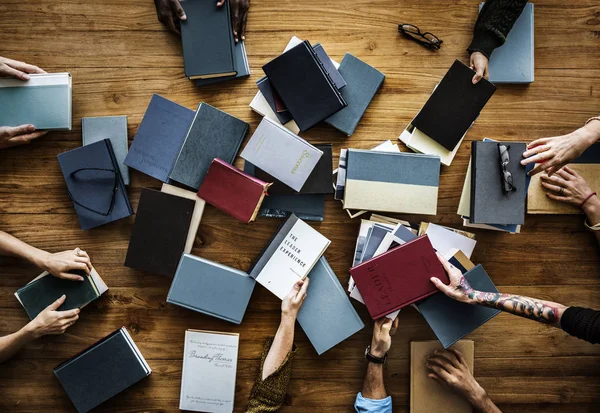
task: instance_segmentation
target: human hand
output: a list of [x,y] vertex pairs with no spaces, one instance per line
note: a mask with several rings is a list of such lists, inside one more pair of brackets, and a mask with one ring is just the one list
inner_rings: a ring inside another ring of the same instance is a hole
[[187,18],[184,10],[179,0],[154,0],[158,19],[161,23],[168,27],[173,32],[180,36],[180,21],[185,21]]
[[307,295],[307,290],[309,283],[309,279],[305,278],[304,280],[301,280],[295,283],[292,289],[284,299],[281,306],[282,314],[282,319],[289,320],[295,322],[297,314],[301,307]]
[[45,71],[36,66],[28,64],[18,61],[6,58],[0,56],[0,77],[4,77],[7,76],[16,78],[25,81],[30,79],[29,74],[42,73],[46,73]]
[[566,135],[538,139],[530,143],[527,147],[527,151],[523,153],[523,157],[528,159],[521,160],[521,165],[526,165],[532,163],[538,163],[528,175],[534,175],[546,169],[549,177],[566,164],[580,156],[587,148],[590,145],[582,132],[582,128],[575,131]]
[[593,191],[583,177],[582,177],[574,170],[565,165],[552,176],[542,174],[540,177],[542,186],[550,192],[547,192],[547,196],[552,199],[557,201],[569,203],[578,207],[586,200]]
[[386,317],[383,317],[375,321],[374,326],[370,353],[376,357],[383,358],[391,347],[392,341],[392,337],[396,332],[399,322],[398,318],[392,320]]
[[482,78],[489,79],[488,66],[488,59],[483,53],[479,52],[473,52],[470,56],[470,68],[476,72],[472,80],[472,84],[477,84]]
[[56,311],[63,304],[66,299],[66,295],[62,295],[61,297],[47,307],[33,320],[26,326],[27,331],[36,339],[42,336],[52,334],[63,334],[67,328],[74,324],[79,317],[80,309],[75,309],[64,311]]
[[53,275],[60,278],[77,281],[84,281],[84,278],[79,275],[73,273],[74,270],[82,271],[89,275],[90,275],[92,267],[91,261],[88,254],[77,247],[76,249],[55,253],[54,254],[45,252],[42,258],[38,260],[39,266]]
[[455,300],[466,303],[470,303],[471,299],[470,294],[475,292],[460,270],[454,266],[452,264],[439,254],[436,254],[439,260],[447,274],[450,281],[449,285],[444,284],[442,281],[435,277],[431,277],[430,280],[439,290],[449,297]]
[[[248,11],[250,4],[250,0],[230,0],[231,16],[231,20],[234,37],[236,44],[240,39],[245,41],[245,35],[247,20]],[[217,5],[219,8],[224,4],[226,0],[218,0]]]
[[4,149],[10,147],[29,143],[33,140],[45,135],[48,131],[36,131],[34,125],[22,125],[16,127],[0,126],[0,149]]

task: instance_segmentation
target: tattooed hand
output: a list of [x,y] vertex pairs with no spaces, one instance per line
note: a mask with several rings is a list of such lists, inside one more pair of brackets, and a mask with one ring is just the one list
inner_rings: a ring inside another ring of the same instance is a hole
[[459,269],[454,266],[438,253],[437,255],[439,260],[448,275],[450,282],[449,286],[445,284],[435,276],[430,279],[433,284],[442,292],[449,297],[461,302],[468,303],[472,303],[470,296],[474,291],[473,289]]

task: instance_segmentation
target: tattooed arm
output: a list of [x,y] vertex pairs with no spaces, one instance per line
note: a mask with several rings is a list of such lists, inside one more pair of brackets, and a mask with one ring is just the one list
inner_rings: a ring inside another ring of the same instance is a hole
[[483,292],[474,290],[460,271],[450,263],[438,254],[439,259],[448,274],[450,280],[450,284],[446,285],[436,278],[431,278],[431,280],[438,289],[451,298],[461,302],[499,309],[503,311],[561,328],[560,321],[563,313],[568,307],[558,303],[522,296],[509,294]]

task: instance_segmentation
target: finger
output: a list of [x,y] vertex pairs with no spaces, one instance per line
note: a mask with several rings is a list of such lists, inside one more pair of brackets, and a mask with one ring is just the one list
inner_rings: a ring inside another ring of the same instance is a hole
[[7,128],[6,133],[7,133],[9,138],[34,132],[36,130],[35,129],[34,125],[28,124],[24,125],[22,125],[15,127],[11,127]]
[[529,176],[533,176],[542,171],[549,168],[550,165],[548,165],[545,163],[538,163],[528,174]]
[[183,8],[179,0],[174,0],[171,2],[171,6],[172,10],[179,19],[184,21],[188,19]]
[[451,376],[450,373],[443,368],[436,364],[435,364],[428,362],[426,365],[426,367],[440,379],[444,382],[448,382]]
[[40,131],[29,134],[23,135],[22,135],[11,138],[8,142],[15,145],[26,144],[31,142],[34,140],[47,134],[47,131]]
[[441,378],[439,377],[434,373],[429,373],[428,376],[428,378],[435,380],[437,382],[442,385],[446,385],[445,384]]
[[438,290],[449,296],[451,296],[452,291],[451,287],[443,283],[442,281],[435,277],[431,277],[430,280],[435,286]]
[[397,316],[393,323],[392,329],[393,333],[391,333],[392,335],[395,334],[396,331],[399,326],[399,320]]
[[73,324],[79,319],[79,315],[77,313],[75,316],[66,318],[67,317],[63,318],[63,323],[66,324],[71,325]]
[[[541,138],[536,140],[535,140],[527,145],[527,149],[530,149],[540,145],[543,145],[549,142],[550,138]],[[525,157],[530,155],[526,155],[526,151],[523,155]]]
[[307,278],[306,278],[301,285],[297,295],[303,299],[306,297],[309,283],[309,279]]
[[380,328],[383,333],[387,333],[389,334],[391,330],[393,324],[393,320],[390,319],[386,317],[383,317],[383,321],[380,327]]
[[35,65],[33,65],[22,62],[9,59],[7,62],[7,64],[15,69],[25,73],[27,74],[42,73],[47,73]]
[[545,176],[543,175],[539,178],[544,182],[553,184],[560,187],[561,188],[565,188],[568,186],[568,182],[562,178],[562,177],[557,174],[556,174],[552,176]]
[[63,294],[63,295],[51,304],[45,309],[49,310],[54,311],[60,307],[64,302],[66,299],[66,295]]
[[166,24],[169,29],[170,30],[178,35],[180,35],[180,30],[175,21],[174,16],[170,15],[167,17],[166,18]]
[[472,82],[473,84],[477,84],[482,78],[482,76],[478,70],[474,76],[473,75]]
[[568,166],[564,166],[562,169],[567,173],[572,176],[574,177],[578,177],[579,176],[577,172]]
[[238,7],[234,7],[232,11],[232,25],[234,37],[236,44],[239,40],[239,36],[238,38],[240,19]]
[[466,366],[467,365],[466,360],[464,357],[464,356],[459,350],[451,348],[452,349],[448,349],[448,351],[452,352],[460,363],[461,364]]
[[452,366],[458,369],[460,365],[459,361],[453,353],[445,350],[438,350],[434,352],[434,353],[437,357],[446,359]]
[[449,273],[452,269],[452,267],[449,261],[446,260],[443,256],[436,252],[438,259],[447,273]]
[[521,165],[526,165],[532,163],[543,163],[547,160],[551,160],[553,156],[551,152],[547,150],[544,151],[541,151],[536,154],[525,159],[521,160]]
[[242,41],[243,40],[245,40],[245,36],[247,23],[248,13],[248,9],[247,9],[243,12],[241,20],[241,27],[240,32]]
[[5,74],[12,77],[25,81],[29,80],[30,78],[29,74],[14,68],[8,65],[7,65],[4,70]]
[[563,167],[555,172],[554,177],[559,177],[565,182],[567,182],[571,180],[572,179],[572,175],[566,172]]
[[549,150],[549,149],[548,145],[543,144],[530,148],[528,146],[528,150],[527,150],[523,153],[523,157],[525,158],[529,158],[531,156],[535,154],[541,153],[546,151]]
[[226,0],[221,0],[217,2],[217,7],[219,7],[223,6],[223,5],[225,1]]
[[568,202],[568,198],[564,196],[559,196],[552,193],[546,193],[547,197],[548,197],[553,200],[561,202]]
[[72,318],[76,316],[80,313],[80,309],[78,308],[73,309],[64,311],[59,311],[58,313],[59,317],[61,320],[68,319]]
[[75,260],[77,262],[86,264],[86,265],[91,272],[92,269],[92,265],[90,259],[82,256],[78,256],[80,257],[76,257]]
[[89,275],[90,270],[87,265],[86,263],[76,262],[71,262],[73,263],[69,263],[69,266],[68,271],[77,270],[84,271]]
[[79,275],[64,272],[59,274],[60,278],[73,281],[80,281],[78,282],[84,281],[84,278]]

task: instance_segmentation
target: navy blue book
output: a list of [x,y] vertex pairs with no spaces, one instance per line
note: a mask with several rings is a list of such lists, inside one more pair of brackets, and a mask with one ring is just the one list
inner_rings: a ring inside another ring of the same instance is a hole
[[251,74],[244,42],[242,41],[236,44],[232,38],[233,45],[232,46],[234,53],[234,68],[237,73],[238,74],[229,76],[203,79],[197,79],[195,82],[197,86],[204,86],[218,83],[230,80],[247,77]]
[[339,280],[323,255],[308,274],[310,281],[306,298],[298,314],[297,320],[311,342],[316,351],[320,355],[348,338],[363,328],[364,324],[355,310]]
[[86,230],[130,216],[133,212],[113,149],[109,139],[101,141],[74,149],[58,155],[58,161],[66,183],[69,196],[72,200],[82,229]]
[[152,98],[125,159],[124,163],[128,166],[164,182],[169,182],[169,176],[186,136],[190,125],[194,117],[194,111],[188,109],[160,96],[155,94]]
[[[501,312],[496,309],[462,303],[454,300],[441,293],[438,293],[417,304],[418,309],[432,329],[443,346],[447,348],[475,330]],[[497,289],[487,273],[481,265],[477,265],[463,275],[475,290],[497,293]],[[465,267],[457,266],[462,271]],[[458,264],[455,260],[453,264]]]
[[320,43],[318,43],[312,47],[319,60],[322,64],[324,68],[337,88],[339,90],[345,87],[347,84],[345,80],[336,68],[330,57],[329,57],[324,48]]

